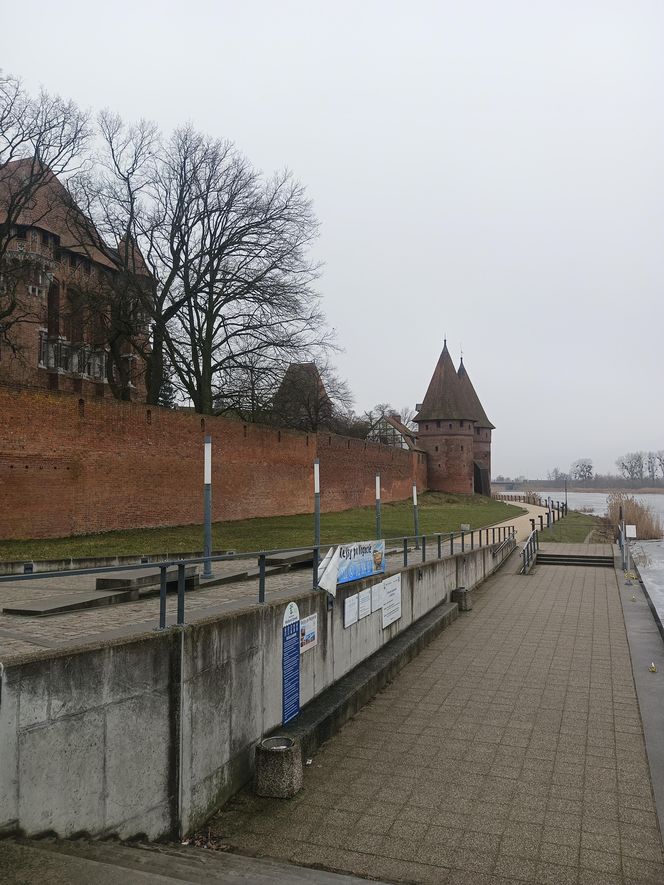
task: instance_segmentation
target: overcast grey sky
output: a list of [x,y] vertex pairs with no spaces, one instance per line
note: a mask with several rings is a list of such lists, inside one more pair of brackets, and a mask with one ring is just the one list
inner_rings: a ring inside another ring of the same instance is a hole
[[0,27],[0,64],[35,90],[41,84],[93,110],[109,107],[128,119],[150,117],[167,130],[186,121],[216,136],[231,138],[266,173],[286,165],[306,184],[323,228],[316,254],[326,263],[320,284],[325,310],[345,350],[336,363],[354,391],[358,411],[385,400],[397,407],[421,401],[446,335],[456,362],[462,345],[468,372],[494,424],[494,473],[536,475],[584,456],[606,471],[626,449],[664,448],[662,287],[664,278],[664,4],[659,0],[458,0],[454,2],[313,0],[261,2],[116,0],[111,4],[66,0],[56,3],[37,2],[5,6]]

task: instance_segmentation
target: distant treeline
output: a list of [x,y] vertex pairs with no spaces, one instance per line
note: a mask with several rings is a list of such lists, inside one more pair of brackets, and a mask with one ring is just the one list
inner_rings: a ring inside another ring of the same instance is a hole
[[556,467],[547,472],[546,479],[535,478],[529,479],[521,475],[513,478],[498,475],[493,482],[510,484],[519,488],[561,488],[566,484],[568,488],[605,489],[625,489],[664,488],[664,449],[656,451],[633,451],[620,456],[615,462],[620,474],[605,474],[595,473],[592,460],[588,458],[580,458],[572,464],[567,472],[563,471]]

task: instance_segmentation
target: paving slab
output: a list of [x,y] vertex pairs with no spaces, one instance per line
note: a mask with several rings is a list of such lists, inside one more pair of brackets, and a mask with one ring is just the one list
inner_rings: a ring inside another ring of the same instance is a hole
[[43,617],[91,608],[128,602],[139,597],[137,591],[131,590],[118,590],[114,591],[82,591],[71,594],[64,594],[53,597],[43,597],[5,605],[2,610],[3,614],[14,615]]
[[244,790],[212,819],[210,828],[236,851],[310,865],[322,865],[359,876],[427,883],[601,883],[664,883],[662,843],[617,576],[613,569],[541,565],[527,577],[515,574],[519,561],[513,560],[475,592],[475,604],[438,637],[317,753],[305,771],[304,790],[291,801],[260,799]]

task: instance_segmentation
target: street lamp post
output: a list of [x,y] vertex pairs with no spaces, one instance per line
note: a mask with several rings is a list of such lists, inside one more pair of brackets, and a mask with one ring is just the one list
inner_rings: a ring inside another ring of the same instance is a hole
[[381,482],[380,473],[377,473],[375,479],[376,509],[376,538],[378,541],[381,537]]
[[204,559],[204,564],[203,577],[210,578],[213,576],[211,560],[212,550],[212,488],[211,483],[212,461],[212,441],[210,435],[206,435],[204,442]]
[[416,484],[413,484],[413,510],[414,520],[415,542],[416,549],[419,549],[419,514],[418,509],[417,488]]

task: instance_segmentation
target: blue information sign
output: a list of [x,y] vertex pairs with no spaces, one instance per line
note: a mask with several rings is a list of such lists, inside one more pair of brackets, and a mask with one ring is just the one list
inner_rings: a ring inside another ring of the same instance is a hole
[[283,692],[283,724],[287,724],[299,714],[300,708],[300,621],[299,610],[296,604],[291,602],[288,605],[284,614],[282,631],[283,641],[282,664]]

